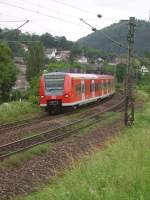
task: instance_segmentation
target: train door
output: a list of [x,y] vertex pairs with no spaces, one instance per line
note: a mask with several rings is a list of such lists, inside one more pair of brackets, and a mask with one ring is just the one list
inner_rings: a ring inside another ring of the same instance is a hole
[[91,85],[92,98],[96,97],[95,96],[95,81],[93,79]]
[[85,100],[85,81],[83,80],[81,80],[81,96],[82,100]]
[[101,84],[101,94],[103,97],[104,93],[104,81],[102,79]]
[[106,84],[107,94],[109,93],[109,80],[106,80]]

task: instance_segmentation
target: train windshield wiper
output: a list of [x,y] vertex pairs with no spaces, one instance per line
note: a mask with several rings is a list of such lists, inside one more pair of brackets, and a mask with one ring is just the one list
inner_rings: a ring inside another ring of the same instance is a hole
[[47,88],[47,89],[49,92],[59,90],[63,90],[63,88],[61,87],[58,87],[54,88]]

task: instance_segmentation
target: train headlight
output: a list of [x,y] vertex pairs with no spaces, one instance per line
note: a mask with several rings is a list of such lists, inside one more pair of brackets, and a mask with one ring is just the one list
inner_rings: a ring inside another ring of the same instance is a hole
[[44,98],[44,96],[41,96],[41,98]]
[[70,96],[67,94],[65,94],[64,97],[67,98]]

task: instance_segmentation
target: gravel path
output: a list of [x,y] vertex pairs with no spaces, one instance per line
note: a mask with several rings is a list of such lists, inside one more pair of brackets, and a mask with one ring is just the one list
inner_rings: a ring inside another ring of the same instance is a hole
[[11,168],[0,169],[0,199],[3,200],[9,199],[17,195],[24,194],[28,193],[34,190],[34,186],[35,187],[42,183],[45,183],[51,179],[49,178],[54,176],[56,172],[63,170],[65,166],[69,164],[70,160],[74,159],[78,159],[87,152],[91,150],[91,145],[96,147],[102,146],[105,140],[114,135],[120,130],[124,127],[122,120],[120,119],[110,124],[91,132],[78,136],[69,138],[56,144],[51,150],[45,154],[38,156],[36,156],[22,165],[21,167],[10,169]]
[[1,134],[0,135],[0,145],[3,145],[29,136],[29,135],[38,133],[55,128],[64,124],[67,123],[71,122],[77,119],[85,117],[89,115],[98,111],[101,111],[115,104],[119,103],[123,96],[122,94],[118,93],[111,99],[105,102],[105,101],[100,104],[96,106],[87,107],[83,107],[83,109],[76,110],[78,111],[67,116],[67,113],[63,115],[59,115],[52,117],[53,116],[47,117],[46,116],[45,120],[41,120],[41,122],[34,122],[31,124],[27,125],[24,127],[20,127],[16,129],[8,130]]

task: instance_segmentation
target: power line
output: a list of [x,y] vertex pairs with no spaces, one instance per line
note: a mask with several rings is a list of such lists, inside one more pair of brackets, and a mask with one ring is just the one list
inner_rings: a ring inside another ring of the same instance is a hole
[[[7,24],[7,29],[10,30],[8,29],[12,29],[12,31],[16,30],[17,29],[13,27],[9,25],[9,27]],[[21,27],[21,30],[31,34],[32,36],[33,32],[29,31],[30,30],[22,29]],[[6,28],[6,25],[2,24],[0,24],[0,26],[4,26],[2,27]]]
[[55,13],[63,15],[67,17],[72,17],[77,19],[78,18],[74,15],[72,15],[60,12],[61,11],[57,11],[53,9],[47,7],[47,8],[41,5],[39,5],[35,3],[31,2],[27,2],[23,0],[18,0],[26,4],[35,6],[39,8],[45,9],[46,10],[51,11]]
[[[29,20],[24,20],[23,22],[25,22],[13,30],[16,31],[19,30],[21,28],[30,21]],[[0,22],[8,22],[8,21],[0,21]],[[18,22],[18,21],[12,21],[12,22]],[[10,23],[11,21],[9,21]],[[20,21],[19,21],[20,22]],[[22,21],[21,22],[22,22]],[[4,26],[4,25],[3,25]]]
[[[109,40],[118,46],[122,48],[127,49],[125,46],[118,42],[114,40],[109,36],[108,35],[101,31],[100,33],[103,35]],[[97,29],[85,21],[84,19],[80,18],[80,22],[81,21],[90,27],[92,30],[92,31],[96,32],[94,31],[99,31]],[[99,17],[99,16],[98,15],[98,17]]]
[[[26,4],[35,6],[39,8],[42,8],[46,10],[51,11],[55,13],[63,15],[67,17],[77,18],[76,19],[78,18],[74,15],[67,14],[59,11],[57,11],[48,7],[45,7],[41,5],[36,4],[36,3],[24,1],[25,0],[17,0],[19,1]],[[118,20],[111,18],[103,16],[104,19],[113,21],[114,22],[118,22]],[[98,21],[100,19],[94,18],[83,18],[86,20],[94,21]],[[11,17],[16,17],[14,16],[6,15],[5,13],[1,13],[1,14]],[[26,21],[22,19],[23,20],[16,20],[16,21],[20,22],[18,21],[22,22],[20,21]],[[33,21],[35,20],[31,20],[29,21]],[[93,13],[94,15],[96,14],[94,13]],[[14,22],[12,21],[10,21],[10,22]],[[85,11],[84,9],[83,11]],[[14,21],[15,22],[15,19]]]
[[26,24],[29,23],[29,20],[26,20],[23,24],[16,28],[15,31],[17,31],[18,30]]
[[9,15],[5,13],[0,12],[0,15],[6,16],[11,18],[12,19],[8,21],[11,21],[12,20],[13,22],[12,18],[15,18],[14,22],[15,21],[24,21],[28,20],[21,17],[18,18],[20,19],[16,19],[16,15],[10,15],[9,13]]
[[83,9],[72,5],[70,4],[65,3],[57,0],[51,0],[53,1],[60,4],[64,5],[68,7],[70,7],[74,9],[79,10],[83,12],[88,13],[94,15],[95,15],[97,14],[88,10]]
[[78,26],[86,28],[87,27],[85,27],[81,25],[68,20],[63,19],[58,17],[52,16],[39,11],[34,10],[29,8],[25,8],[21,6],[15,5],[10,3],[4,2],[0,2],[0,4],[8,5],[8,6],[21,9],[26,11],[41,15],[47,17],[52,18],[56,20],[62,21],[68,23]]
[[15,22],[13,23],[22,22],[26,22],[28,20],[0,20],[0,24],[1,22],[8,23],[6,22],[10,23],[8,22],[12,23]]
[[40,40],[30,41],[31,40],[28,41],[23,40],[25,41],[23,41],[19,40],[21,41],[13,40],[4,40],[5,42],[12,43],[33,43],[40,42]]

